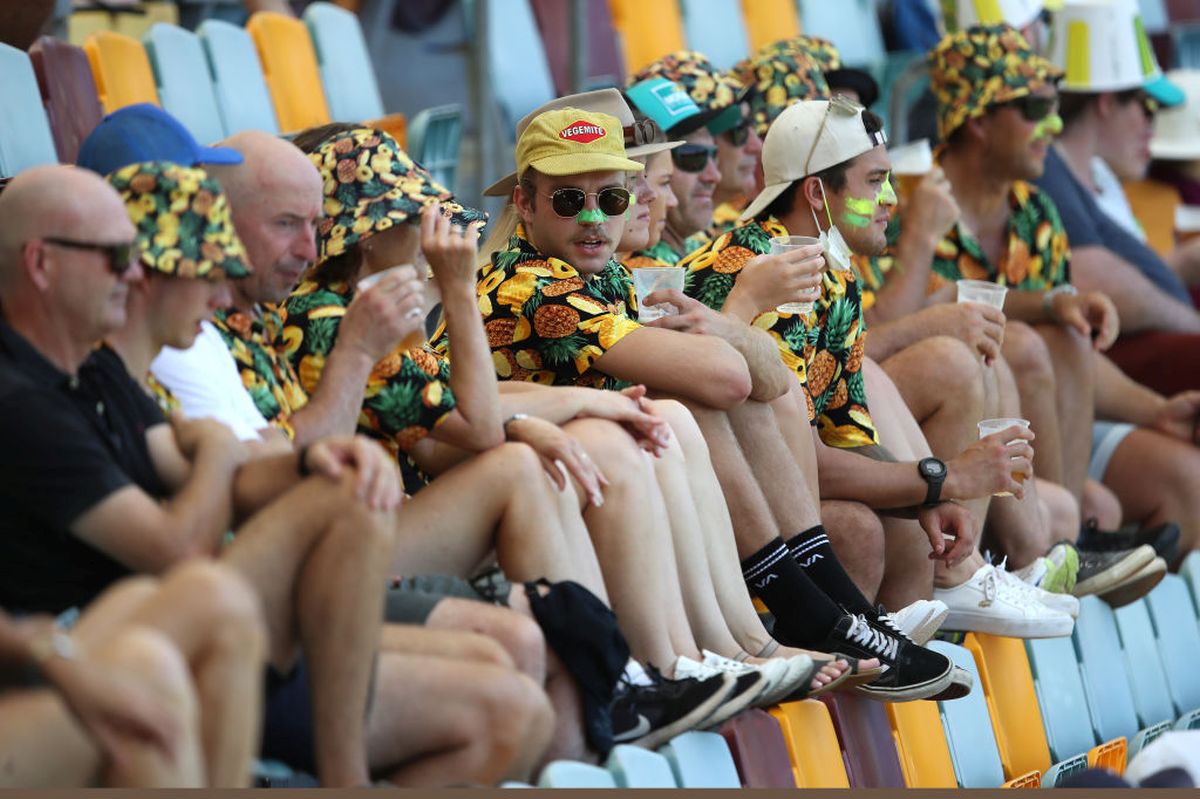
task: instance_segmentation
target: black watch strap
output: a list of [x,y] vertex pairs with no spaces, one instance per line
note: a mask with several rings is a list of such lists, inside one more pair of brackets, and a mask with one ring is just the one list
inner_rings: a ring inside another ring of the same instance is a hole
[[[927,484],[927,492],[923,505],[927,507],[938,504],[946,475],[946,467],[943,462],[935,458],[926,458],[918,463],[918,471]],[[930,473],[934,469],[938,471],[937,475]]]

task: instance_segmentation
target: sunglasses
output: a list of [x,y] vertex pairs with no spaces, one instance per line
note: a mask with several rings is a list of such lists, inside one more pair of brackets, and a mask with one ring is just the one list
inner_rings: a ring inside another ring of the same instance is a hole
[[1122,92],[1118,92],[1116,96],[1119,103],[1125,105],[1131,102],[1137,102],[1141,107],[1144,113],[1148,118],[1152,119],[1160,109],[1160,104],[1143,90],[1139,88]]
[[47,244],[73,249],[98,252],[106,256],[109,270],[116,276],[124,276],[132,267],[134,262],[135,246],[132,242],[122,243],[97,243],[76,241],[68,239],[52,237],[46,237],[41,240]]
[[675,168],[688,173],[699,173],[705,169],[710,160],[714,160],[718,151],[716,146],[693,143],[686,143],[670,151]]
[[[863,105],[841,94],[834,94],[827,102],[822,118],[805,160],[804,166],[806,174],[811,174],[810,166],[818,145],[821,139],[831,115],[847,118],[862,115],[866,110]],[[866,116],[861,117],[864,129],[871,142],[876,145],[885,144],[886,140],[882,130],[869,124]]]
[[1058,103],[1058,97],[1026,95],[1026,96],[998,104],[997,108],[1008,107],[1016,109],[1021,115],[1025,121],[1033,123],[1039,122],[1056,111]]
[[581,189],[572,187],[558,189],[548,196],[551,201],[551,207],[557,216],[564,218],[573,218],[585,209],[587,197],[597,197],[597,207],[607,217],[620,216],[626,212],[633,196],[627,188],[614,186],[604,188],[597,192],[586,192]]
[[724,133],[728,138],[732,145],[736,147],[743,147],[749,138],[750,128],[750,121],[744,119],[734,127]]

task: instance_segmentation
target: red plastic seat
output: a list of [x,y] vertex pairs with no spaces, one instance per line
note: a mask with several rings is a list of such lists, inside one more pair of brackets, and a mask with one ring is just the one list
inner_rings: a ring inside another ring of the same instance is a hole
[[739,714],[724,724],[720,729],[732,755],[743,786],[753,788],[796,788],[796,784],[786,744],[778,722],[764,710],[753,709]]
[[829,694],[820,698],[828,706],[846,764],[848,779],[852,788],[904,788],[905,783],[887,713],[881,704],[853,694]]
[[[616,36],[609,7],[606,3],[592,2],[586,4],[587,63],[583,82],[587,87],[609,85],[620,87],[624,85],[624,67],[617,49]],[[549,64],[556,92],[561,95],[573,93],[571,75],[571,49],[570,15],[571,5],[560,0],[532,0],[531,4]]]
[[85,53],[81,48],[49,36],[40,37],[30,50],[30,57],[46,110],[59,160],[64,163],[74,163],[82,143],[101,120],[104,113],[98,97],[94,78]]

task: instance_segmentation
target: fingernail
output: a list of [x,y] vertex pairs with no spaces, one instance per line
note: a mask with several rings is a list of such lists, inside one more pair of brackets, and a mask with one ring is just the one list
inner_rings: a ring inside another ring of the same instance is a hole
[[597,492],[592,494],[591,500],[593,505],[598,508],[603,506],[604,503],[602,495]]

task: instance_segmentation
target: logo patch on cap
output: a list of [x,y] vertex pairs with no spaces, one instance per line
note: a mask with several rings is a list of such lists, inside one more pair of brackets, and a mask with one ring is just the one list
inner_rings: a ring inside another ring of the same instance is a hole
[[592,142],[606,135],[606,130],[601,126],[583,120],[579,120],[559,131],[559,138],[583,144]]

